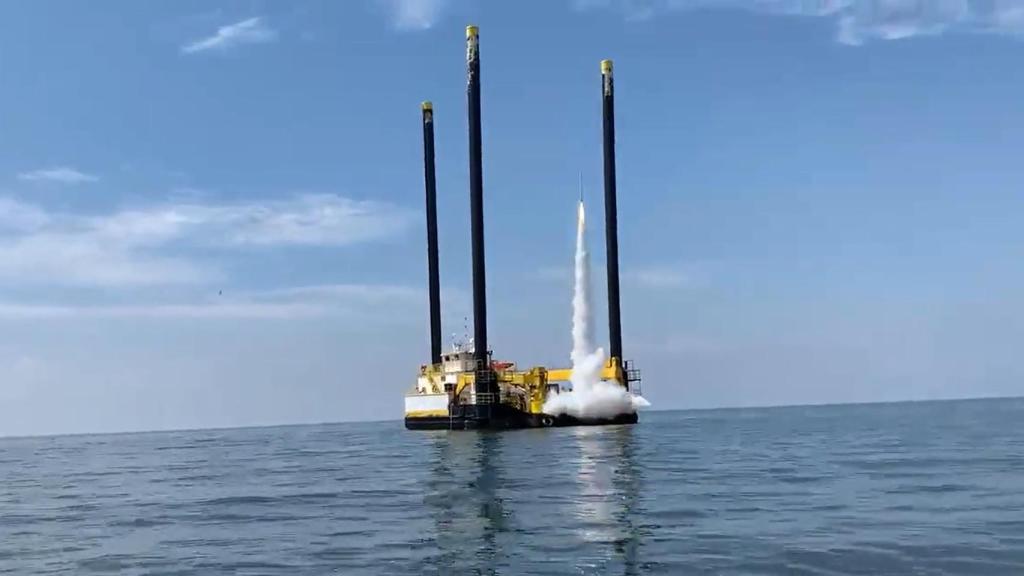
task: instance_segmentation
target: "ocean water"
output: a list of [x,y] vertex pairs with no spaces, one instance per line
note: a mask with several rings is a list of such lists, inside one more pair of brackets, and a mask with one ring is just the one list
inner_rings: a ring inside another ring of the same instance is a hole
[[647,413],[637,426],[482,433],[408,432],[398,422],[110,435],[0,439],[0,574],[248,575],[411,574],[1024,574],[1024,399]]

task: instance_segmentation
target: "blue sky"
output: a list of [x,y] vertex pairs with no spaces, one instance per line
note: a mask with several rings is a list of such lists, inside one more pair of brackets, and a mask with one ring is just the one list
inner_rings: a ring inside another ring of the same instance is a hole
[[108,3],[103,11],[73,2],[7,3],[0,10],[0,426],[0,435],[399,418],[403,393],[428,355],[419,101],[433,99],[436,108],[445,333],[461,332],[470,308],[463,28],[468,22],[481,26],[490,338],[497,355],[525,364],[568,364],[574,206],[579,172],[591,198],[591,245],[602,275],[599,65],[604,57],[616,61],[624,349],[645,372],[645,395],[660,409],[1024,394],[1018,342],[1024,341],[1024,172],[1018,155],[1024,147],[1024,1],[790,0],[588,0],[514,3],[426,0],[281,3],[255,0],[234,2]]

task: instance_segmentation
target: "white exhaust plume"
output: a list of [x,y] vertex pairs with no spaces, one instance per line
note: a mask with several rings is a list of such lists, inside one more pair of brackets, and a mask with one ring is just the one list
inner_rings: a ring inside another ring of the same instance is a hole
[[620,414],[633,413],[637,408],[650,405],[644,398],[632,394],[621,384],[601,380],[601,373],[606,361],[605,350],[594,345],[590,296],[590,264],[586,243],[584,206],[581,199],[578,208],[577,237],[575,260],[575,278],[573,302],[573,347],[571,355],[572,371],[570,379],[572,390],[550,395],[542,408],[545,413],[555,415],[567,414],[579,418],[609,418]]

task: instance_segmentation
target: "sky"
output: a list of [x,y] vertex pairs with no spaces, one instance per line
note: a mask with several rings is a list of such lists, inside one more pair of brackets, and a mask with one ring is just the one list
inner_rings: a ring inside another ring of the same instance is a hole
[[[615,60],[624,355],[643,371],[643,393],[657,409],[1022,395],[1024,391],[1020,344],[1024,339],[1024,107],[1024,0],[539,0],[512,3],[435,0],[107,2],[102,11],[87,3],[44,0],[0,5],[0,435],[98,432],[400,418],[405,393],[429,355],[420,101],[433,100],[436,117],[443,319],[446,344],[471,328],[464,26],[480,25],[490,344],[498,357],[530,365],[569,365],[575,203],[580,173],[589,203],[597,303],[604,299],[600,59]],[[607,339],[605,306],[598,306],[598,338]]]

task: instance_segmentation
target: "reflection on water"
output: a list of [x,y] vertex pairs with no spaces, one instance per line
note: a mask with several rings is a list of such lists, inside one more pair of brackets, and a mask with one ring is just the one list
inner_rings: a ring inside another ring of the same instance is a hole
[[[431,573],[462,574],[564,573],[567,566],[583,574],[638,574],[639,534],[636,525],[640,480],[636,465],[636,439],[631,427],[608,427],[502,433],[480,432],[440,433],[431,439],[432,464],[426,481],[424,502],[433,516],[434,534],[427,535],[436,545],[438,551],[423,569]],[[566,518],[572,518],[571,529],[565,530]]]
[[432,473],[427,481],[425,503],[432,509],[435,522],[434,538],[439,550],[438,556],[428,566],[443,573],[465,573],[494,574],[504,557],[496,535],[508,529],[508,512],[499,494],[502,439],[498,433],[467,431],[453,434],[439,433],[433,440],[432,450],[434,459]]
[[638,485],[637,470],[634,460],[633,428],[628,426],[609,428],[577,428],[572,431],[579,452],[577,461],[579,493],[576,513],[580,521],[579,535],[583,541],[611,545],[607,550],[608,558],[613,559],[617,556],[622,560],[625,574],[637,574],[637,560],[639,544],[638,534],[632,518],[637,506]]

